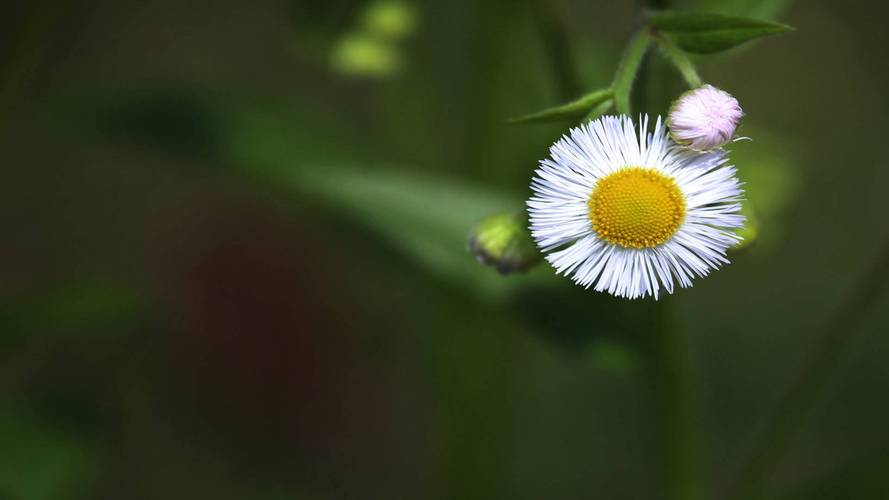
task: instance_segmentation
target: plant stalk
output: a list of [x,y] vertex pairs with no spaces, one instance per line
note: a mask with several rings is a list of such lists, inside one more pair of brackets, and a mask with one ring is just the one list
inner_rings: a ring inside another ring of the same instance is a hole
[[[675,302],[668,296],[656,302],[644,304],[640,316],[645,320],[635,328],[646,356],[646,384],[655,414],[661,423],[656,430],[657,442],[661,450],[658,469],[663,470],[663,498],[670,500],[698,500],[701,495],[701,485],[698,455],[698,445],[690,380],[687,337],[675,317]],[[636,39],[641,50],[638,61],[641,66],[636,83],[640,91],[635,93],[636,109],[641,113],[659,114],[659,108],[669,104],[661,102],[664,92],[651,92],[651,85],[661,86],[668,85],[670,76],[652,66],[653,58],[643,59],[651,40],[648,30],[644,28],[637,37],[644,37],[644,41]],[[667,8],[666,0],[649,2],[649,8]],[[625,107],[629,112],[629,103]]]
[[645,384],[656,420],[659,424],[651,433],[660,451],[656,469],[662,470],[662,497],[671,500],[697,500],[700,496],[700,487],[697,451],[698,442],[695,431],[689,374],[687,337],[677,323],[672,300],[663,297],[659,302],[645,304],[640,316],[645,319],[635,329],[645,356]]

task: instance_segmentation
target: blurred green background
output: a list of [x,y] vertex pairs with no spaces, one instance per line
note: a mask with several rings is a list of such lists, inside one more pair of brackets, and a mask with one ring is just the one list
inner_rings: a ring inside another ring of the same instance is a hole
[[[688,498],[724,498],[766,418],[837,310],[850,307],[849,341],[825,376],[811,412],[791,424],[796,433],[762,493],[769,498],[889,498],[889,297],[873,294],[874,306],[857,308],[855,290],[889,235],[886,219],[889,154],[885,152],[887,10],[882,2],[739,0],[675,1],[673,6],[785,21],[799,30],[699,60],[704,79],[737,95],[747,114],[741,133],[754,139],[731,146],[757,222],[755,240],[732,257],[732,265],[665,300],[678,333],[669,363],[658,357],[647,304],[618,300],[580,289],[542,265],[523,275],[501,276],[465,251],[469,229],[489,214],[521,209],[535,165],[571,123],[507,127],[504,119],[537,110],[607,83],[643,8],[637,2],[504,0],[232,1],[35,0],[4,5],[0,19],[0,204],[5,237],[0,256],[0,499],[174,498],[251,499],[667,499],[677,456],[687,462]],[[653,114],[682,89],[674,72],[653,55],[637,91]]]

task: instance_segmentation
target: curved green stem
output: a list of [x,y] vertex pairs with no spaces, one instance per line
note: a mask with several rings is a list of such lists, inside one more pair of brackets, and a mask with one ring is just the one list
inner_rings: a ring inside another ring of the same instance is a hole
[[698,74],[694,64],[685,52],[683,51],[670,40],[661,34],[654,37],[662,51],[667,58],[677,69],[683,77],[689,87],[693,89],[701,86],[703,82]]
[[634,81],[648,49],[651,43],[651,37],[647,28],[638,32],[631,40],[617,69],[612,86],[615,104],[618,112],[629,115],[631,112],[631,107],[630,100]]
[[614,104],[614,100],[609,98],[595,106],[584,118],[583,121],[588,122],[594,120],[605,114],[611,110]]
[[[657,470],[662,471],[663,487],[658,497],[670,500],[698,500],[702,486],[699,472],[695,424],[688,360],[688,348],[685,334],[675,317],[674,305],[668,296],[657,302],[644,304],[632,304],[636,307],[631,315],[645,319],[634,328],[646,354],[646,375],[645,384],[649,392],[647,399],[651,403],[658,425],[652,434],[658,449]],[[650,63],[643,66],[644,57],[652,41],[651,33],[645,28],[632,39],[612,85],[618,112],[629,114],[633,81],[638,76],[641,85],[653,76]],[[657,103],[647,102],[646,92],[639,92],[637,105],[640,110],[646,110]],[[649,1],[651,7],[666,7],[666,0],[658,2]],[[655,83],[663,84],[659,77]]]

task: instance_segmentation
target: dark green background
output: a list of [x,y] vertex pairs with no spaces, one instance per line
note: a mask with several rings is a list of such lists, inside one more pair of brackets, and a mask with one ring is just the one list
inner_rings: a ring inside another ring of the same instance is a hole
[[[699,60],[704,79],[737,95],[747,114],[733,156],[759,222],[757,239],[727,267],[666,300],[678,331],[679,382],[664,379],[651,351],[650,305],[612,299],[552,277],[545,264],[524,276],[502,277],[464,251],[472,224],[492,213],[521,208],[535,164],[570,123],[506,127],[504,119],[555,104],[573,93],[607,84],[626,42],[641,20],[636,2],[451,0],[410,2],[417,29],[391,39],[377,34],[378,49],[398,63],[392,71],[345,71],[335,57],[344,40],[361,34],[369,2],[37,0],[4,5],[0,17],[0,215],[4,234],[0,255],[0,499],[124,498],[301,499],[379,498],[654,499],[667,497],[675,418],[691,431],[677,445],[689,452],[693,487],[705,498],[724,498],[754,435],[837,310],[851,307],[850,340],[808,418],[793,423],[799,430],[766,491],[774,498],[889,498],[889,296],[861,309],[854,291],[888,237],[886,190],[889,182],[885,8],[881,2],[713,0],[676,5],[781,20],[799,30]],[[682,89],[673,72],[654,56],[636,95],[656,114]],[[564,81],[542,35],[554,27],[566,43],[563,63],[578,70],[577,82]]]

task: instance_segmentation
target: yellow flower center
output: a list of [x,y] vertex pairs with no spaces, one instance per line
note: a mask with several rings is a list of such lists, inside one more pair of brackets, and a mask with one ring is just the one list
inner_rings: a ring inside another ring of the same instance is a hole
[[598,181],[588,201],[589,216],[595,231],[602,240],[622,247],[639,249],[655,247],[669,240],[679,228],[685,216],[685,202],[684,197],[674,179],[650,168],[629,167],[610,174]]

